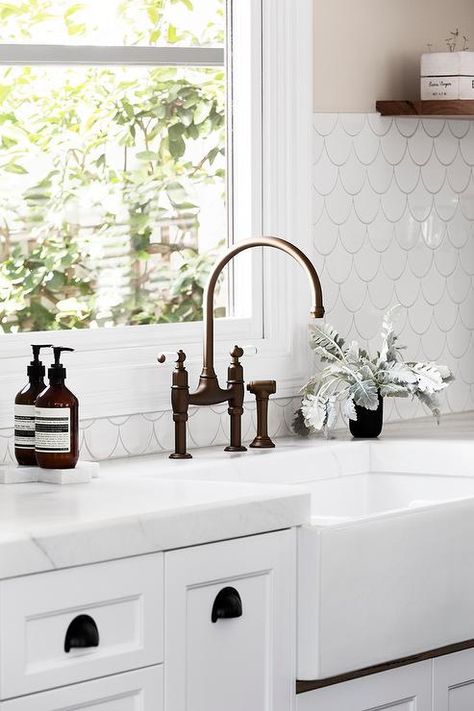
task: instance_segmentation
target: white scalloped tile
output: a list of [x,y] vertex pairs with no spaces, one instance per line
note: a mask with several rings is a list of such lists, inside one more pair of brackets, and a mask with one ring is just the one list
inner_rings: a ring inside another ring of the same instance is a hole
[[383,117],[376,113],[371,113],[367,115],[367,123],[371,131],[377,136],[382,136],[387,134],[395,120],[390,117]]
[[434,141],[432,137],[428,135],[424,128],[422,120],[418,124],[416,131],[412,138],[408,142],[408,153],[415,164],[421,167],[427,163],[434,151]]
[[408,140],[399,132],[395,123],[395,121],[386,135],[381,137],[380,141],[383,154],[388,163],[392,165],[396,165],[400,163],[407,152]]
[[472,277],[474,274],[474,241],[470,240],[460,251],[459,256],[459,262],[463,270]]
[[313,150],[312,155],[313,161],[313,165],[319,161],[325,148],[325,138],[315,131],[313,131]]
[[453,219],[460,204],[460,198],[463,197],[454,192],[447,181],[446,181],[441,190],[437,194],[433,196],[434,206],[435,211],[442,220],[449,221]]
[[453,134],[447,121],[442,131],[436,139],[434,143],[434,151],[439,161],[446,166],[448,166],[453,163],[459,150],[459,139],[453,135]]
[[368,285],[368,292],[370,301],[377,310],[379,320],[380,322],[380,313],[383,313],[395,303],[394,288],[394,282],[386,276],[382,270],[380,270]]
[[446,181],[447,177],[447,167],[441,163],[434,152],[426,164],[421,167],[421,177],[424,185],[427,191],[433,194],[439,193]]
[[[463,326],[474,332],[474,311],[471,300],[469,300],[459,305],[459,318]],[[472,282],[471,291],[474,290],[474,279]]]
[[389,189],[380,199],[382,209],[387,220],[393,223],[398,222],[402,217],[407,209],[408,199],[409,196],[402,192],[395,180],[392,182]]
[[465,138],[470,129],[471,121],[449,120],[447,122],[449,129],[456,138],[461,139]]
[[421,340],[426,359],[432,361],[438,361],[442,356],[445,346],[447,337],[434,322],[431,327],[426,333],[421,336]]
[[335,247],[332,253],[326,257],[325,269],[331,280],[340,285],[345,282],[350,278],[353,268],[353,255],[346,251],[339,241]]
[[460,151],[462,155],[465,162],[471,166],[474,166],[474,127],[473,122],[469,121],[469,130],[465,137],[460,144]]
[[360,311],[363,307],[368,295],[366,283],[360,280],[353,279],[349,281],[347,280],[340,285],[340,291],[341,299],[345,307],[353,313]]
[[354,266],[356,274],[362,281],[367,282],[372,281],[380,270],[381,260],[381,255],[368,244],[365,249],[360,251],[354,255]]
[[421,235],[424,242],[428,248],[435,250],[439,248],[447,238],[447,227],[445,222],[439,218],[438,214],[433,210],[429,215],[421,224]]
[[325,256],[332,253],[339,238],[339,230],[338,225],[333,222],[329,217],[326,210],[324,210],[319,220],[313,227],[313,243],[319,254]]
[[345,114],[340,114],[340,122],[344,130],[348,135],[353,137],[358,135],[361,132],[367,121],[367,115],[358,113],[349,113]]
[[366,302],[365,307],[354,314],[354,321],[356,329],[359,335],[359,341],[372,341],[379,338],[380,326],[377,309],[371,304]]
[[352,150],[346,163],[340,167],[339,172],[341,182],[344,189],[349,195],[356,195],[361,191],[368,178],[367,173],[367,168],[359,160],[354,150]]
[[404,117],[395,117],[395,123],[397,128],[400,134],[407,138],[411,138],[417,131],[419,127],[420,121],[416,119]]
[[328,215],[336,224],[340,225],[347,221],[353,208],[353,198],[344,189],[339,179],[335,188],[329,195],[325,197],[325,204]]
[[380,194],[386,193],[390,187],[395,175],[394,171],[394,167],[387,163],[383,155],[382,151],[379,151],[374,161],[366,168],[368,180],[371,188],[375,193]]
[[357,157],[360,162],[365,165],[371,164],[376,158],[378,153],[381,148],[380,141],[381,140],[372,130],[368,121],[363,127],[361,131],[353,140],[354,149]]
[[324,150],[321,154],[319,161],[313,165],[313,186],[317,193],[321,195],[326,196],[334,190],[338,179],[339,172],[338,168],[330,159],[326,150]]
[[414,333],[420,336],[427,332],[431,325],[433,318],[433,308],[422,299],[419,300],[416,307],[409,310],[408,319],[410,327]]
[[459,196],[459,201],[463,215],[469,220],[474,220],[474,179],[472,175],[468,186],[466,190],[463,194]]
[[430,273],[429,279],[422,280],[421,285],[421,291],[426,301],[433,306],[439,303],[444,298],[448,298],[446,294],[447,289],[446,282],[446,278],[440,274],[437,270],[432,270]]
[[426,276],[433,266],[434,252],[423,241],[418,244],[411,250],[408,264],[409,268],[414,275],[420,279]]
[[455,271],[458,264],[458,252],[450,249],[448,243],[444,242],[440,248],[436,249],[433,254],[434,254],[435,267],[440,274],[446,277],[451,276]]
[[450,333],[456,326],[459,316],[459,308],[457,304],[446,299],[441,302],[433,309],[434,321],[443,332]]
[[398,303],[408,308],[414,307],[418,300],[420,292],[420,280],[416,277],[407,269],[397,280],[395,284],[395,293]]
[[367,229],[369,240],[374,249],[381,253],[387,250],[394,237],[394,224],[393,224],[387,220],[383,211],[380,211],[373,223],[368,226]]
[[366,224],[372,223],[375,219],[380,209],[380,196],[374,192],[366,182],[362,189],[353,199],[354,209],[360,221]]
[[470,276],[463,270],[458,263],[455,270],[447,279],[447,291],[451,299],[457,304],[465,302],[471,290],[472,280]]
[[411,157],[407,151],[402,159],[398,164],[394,166],[394,173],[397,184],[401,191],[408,194],[414,191],[421,177],[421,169],[418,165],[414,163]]
[[474,238],[474,223],[468,220],[464,215],[459,205],[456,213],[447,225],[447,235],[450,242],[454,248],[458,249],[464,246],[468,240]]
[[313,223],[317,222],[321,217],[325,209],[325,198],[313,189],[312,209],[313,213]]
[[382,261],[382,268],[388,278],[395,280],[399,279],[407,268],[408,260],[408,253],[400,249],[395,239],[394,239],[385,252]]
[[420,221],[420,222],[426,220],[429,216],[433,208],[433,196],[425,187],[421,180],[417,185],[413,192],[406,197],[409,209],[414,219]]
[[324,137],[332,133],[337,130],[337,126],[339,118],[338,114],[330,113],[318,113],[313,115],[313,124],[315,131]]
[[452,332],[446,335],[446,342],[449,353],[458,361],[466,356],[469,357],[472,352],[471,346],[472,344],[472,332],[464,327],[459,327]]
[[452,190],[457,193],[461,193],[467,191],[472,174],[472,169],[464,160],[460,151],[459,150],[454,160],[447,168],[447,178]]
[[346,251],[352,254],[359,252],[362,248],[367,239],[367,235],[368,227],[358,219],[354,209],[350,215],[347,221],[339,227],[339,232],[341,243]]
[[422,240],[420,223],[413,219],[411,214],[407,209],[401,219],[394,224],[394,231],[395,237],[401,249],[406,250],[410,250],[417,246]]
[[327,153],[329,158],[332,163],[338,166],[342,165],[346,163],[352,150],[352,137],[345,132],[342,122],[338,122],[337,129],[325,137],[325,144]]
[[429,137],[435,138],[442,134],[446,123],[446,121],[437,118],[435,119],[423,119],[422,124],[424,130]]

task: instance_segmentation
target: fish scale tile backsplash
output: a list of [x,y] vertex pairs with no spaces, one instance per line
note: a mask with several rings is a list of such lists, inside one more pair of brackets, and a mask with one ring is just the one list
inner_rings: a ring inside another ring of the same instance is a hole
[[[474,359],[473,355],[474,309],[474,122],[466,120],[383,118],[376,114],[315,114],[314,119],[313,192],[314,260],[321,275],[328,320],[345,336],[376,348],[383,312],[399,303],[398,322],[401,342],[405,344],[409,358],[440,361],[451,367],[457,379],[443,396],[443,411],[472,410],[474,403]],[[386,414],[390,419],[427,414],[417,402],[396,399],[388,403]]]
[[[346,336],[376,348],[383,312],[397,303],[401,305],[398,318],[401,339],[413,359],[437,360],[450,366],[457,377],[443,398],[443,411],[462,411],[474,408],[474,359],[473,355],[474,314],[474,122],[461,120],[391,119],[372,114],[314,114],[313,199],[313,258],[322,280],[328,319]],[[165,451],[173,447],[172,415],[169,411],[90,420],[81,422],[81,457],[102,459]],[[191,447],[225,443],[229,435],[226,406],[190,410],[189,435]],[[299,398],[283,399],[270,399],[270,433],[273,437],[288,434]],[[421,406],[408,400],[393,400],[385,405],[385,419],[426,415]],[[10,461],[13,455],[12,429],[0,430],[0,461]],[[245,442],[252,439],[255,432],[255,403],[247,404],[242,430]]]

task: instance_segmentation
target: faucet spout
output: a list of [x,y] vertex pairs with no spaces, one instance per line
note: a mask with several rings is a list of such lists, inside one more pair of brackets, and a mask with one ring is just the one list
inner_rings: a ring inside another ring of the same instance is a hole
[[204,332],[203,355],[203,365],[201,380],[216,378],[214,367],[214,294],[217,281],[224,267],[239,253],[251,248],[265,246],[276,248],[286,253],[295,259],[303,268],[306,272],[310,283],[312,293],[313,307],[310,313],[315,318],[322,318],[324,314],[322,291],[320,281],[315,268],[310,260],[298,247],[283,239],[270,236],[266,236],[240,242],[224,254],[214,267],[209,277],[204,296]]

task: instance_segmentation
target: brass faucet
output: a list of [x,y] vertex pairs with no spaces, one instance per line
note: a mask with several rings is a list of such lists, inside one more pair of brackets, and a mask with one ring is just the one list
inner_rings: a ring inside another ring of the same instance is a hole
[[[194,393],[189,393],[188,374],[184,365],[186,355],[182,350],[178,351],[176,365],[173,375],[171,399],[175,429],[175,451],[169,457],[173,459],[186,459],[191,457],[186,448],[186,427],[189,405],[210,405],[228,402],[228,412],[230,416],[230,443],[224,451],[233,452],[247,451],[241,442],[241,419],[243,412],[244,389],[243,370],[240,359],[245,351],[236,345],[230,354],[232,359],[228,369],[227,388],[220,387],[214,368],[214,316],[213,312],[215,287],[222,270],[234,256],[247,249],[263,246],[271,247],[284,251],[295,259],[306,270],[312,290],[313,308],[310,314],[315,318],[323,318],[324,311],[321,286],[317,272],[308,257],[297,247],[288,241],[275,237],[262,237],[241,242],[226,252],[214,267],[209,277],[204,296],[204,332],[203,365],[197,389]],[[158,359],[161,364],[166,358],[163,353]]]

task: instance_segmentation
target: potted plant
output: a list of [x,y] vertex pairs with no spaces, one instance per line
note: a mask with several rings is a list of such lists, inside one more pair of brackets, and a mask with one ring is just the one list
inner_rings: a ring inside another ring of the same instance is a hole
[[400,352],[405,348],[399,345],[392,321],[393,308],[384,316],[381,336],[382,342],[380,351],[373,357],[355,341],[348,344],[330,324],[325,323],[311,327],[311,347],[325,366],[304,386],[302,405],[294,420],[294,430],[301,435],[323,430],[327,433],[336,426],[340,406],[343,418],[348,421],[353,437],[378,437],[383,427],[383,400],[387,397],[415,397],[428,407],[439,422],[440,410],[438,394],[454,379],[449,367],[428,362],[405,361]]

